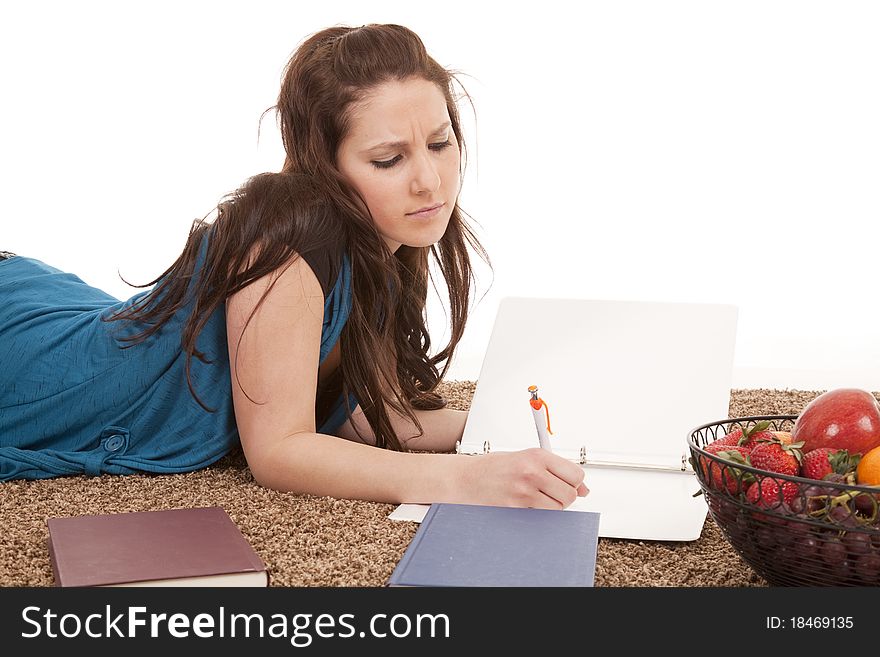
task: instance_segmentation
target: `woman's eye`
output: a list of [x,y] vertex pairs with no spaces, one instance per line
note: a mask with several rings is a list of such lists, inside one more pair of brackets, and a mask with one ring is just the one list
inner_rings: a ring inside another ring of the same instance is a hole
[[398,155],[393,158],[389,160],[379,161],[372,161],[372,163],[376,168],[385,169],[393,167],[402,157]]
[[[402,155],[398,155],[388,160],[370,161],[376,168],[383,169],[387,169],[393,167],[402,159]],[[445,140],[447,141],[429,144],[429,149],[438,152],[452,145],[450,140]]]

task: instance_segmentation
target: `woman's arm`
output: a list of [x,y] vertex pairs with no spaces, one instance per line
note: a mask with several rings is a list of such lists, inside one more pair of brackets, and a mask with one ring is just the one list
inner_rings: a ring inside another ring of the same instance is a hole
[[[578,493],[584,494],[582,468],[542,449],[474,456],[395,452],[316,432],[314,410],[324,301],[321,286],[307,262],[298,258],[281,270],[253,283],[227,300],[227,329],[235,413],[244,454],[257,483],[274,489],[345,498],[398,503],[448,502],[561,508],[570,504]],[[451,446],[463,425],[464,412],[451,412],[424,411],[432,431],[420,445]],[[254,311],[252,319],[244,332],[245,321]],[[259,299],[272,286],[262,304]]]
[[[422,425],[423,435],[419,437],[417,428],[408,418],[400,415],[386,405],[386,410],[395,432],[407,450],[416,451],[449,452],[454,450],[456,442],[461,439],[468,416],[467,411],[444,408],[435,410],[415,410],[414,414]],[[375,445],[375,437],[359,405],[357,406],[350,420],[346,420],[344,424],[335,432],[337,436],[358,442],[364,442]],[[355,432],[356,427],[361,433],[363,440]]]

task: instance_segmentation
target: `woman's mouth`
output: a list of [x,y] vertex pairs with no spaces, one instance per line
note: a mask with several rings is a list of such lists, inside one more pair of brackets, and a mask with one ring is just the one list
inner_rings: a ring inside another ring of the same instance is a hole
[[411,213],[407,213],[407,216],[419,219],[426,219],[435,216],[445,205],[445,203],[441,203],[426,207]]

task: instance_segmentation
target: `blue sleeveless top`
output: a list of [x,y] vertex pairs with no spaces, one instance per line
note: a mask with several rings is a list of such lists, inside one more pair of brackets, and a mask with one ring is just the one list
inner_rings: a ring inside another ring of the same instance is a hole
[[[232,399],[224,306],[214,311],[195,343],[209,363],[191,358],[191,381],[198,398],[214,412],[206,411],[191,394],[185,375],[187,356],[181,345],[182,329],[192,310],[192,298],[163,328],[139,344],[119,340],[144,328],[126,320],[106,322],[101,319],[140,300],[149,290],[122,302],[76,277],[34,259],[18,256],[0,261],[0,480],[48,478],[63,475],[131,474],[137,472],[172,473],[198,470],[225,456],[238,442]],[[339,274],[326,299],[319,357],[322,363],[338,340],[351,308],[351,266],[344,253]],[[316,431],[333,434],[346,419],[342,395],[326,421]],[[194,280],[204,265],[208,239],[202,240]],[[349,395],[349,407],[353,411],[358,401]]]

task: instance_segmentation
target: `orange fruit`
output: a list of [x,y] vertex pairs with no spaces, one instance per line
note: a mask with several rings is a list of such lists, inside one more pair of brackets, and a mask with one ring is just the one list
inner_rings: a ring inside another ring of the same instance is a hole
[[873,448],[863,455],[858,464],[856,472],[857,483],[861,485],[867,485],[871,486],[880,485],[880,446]]

